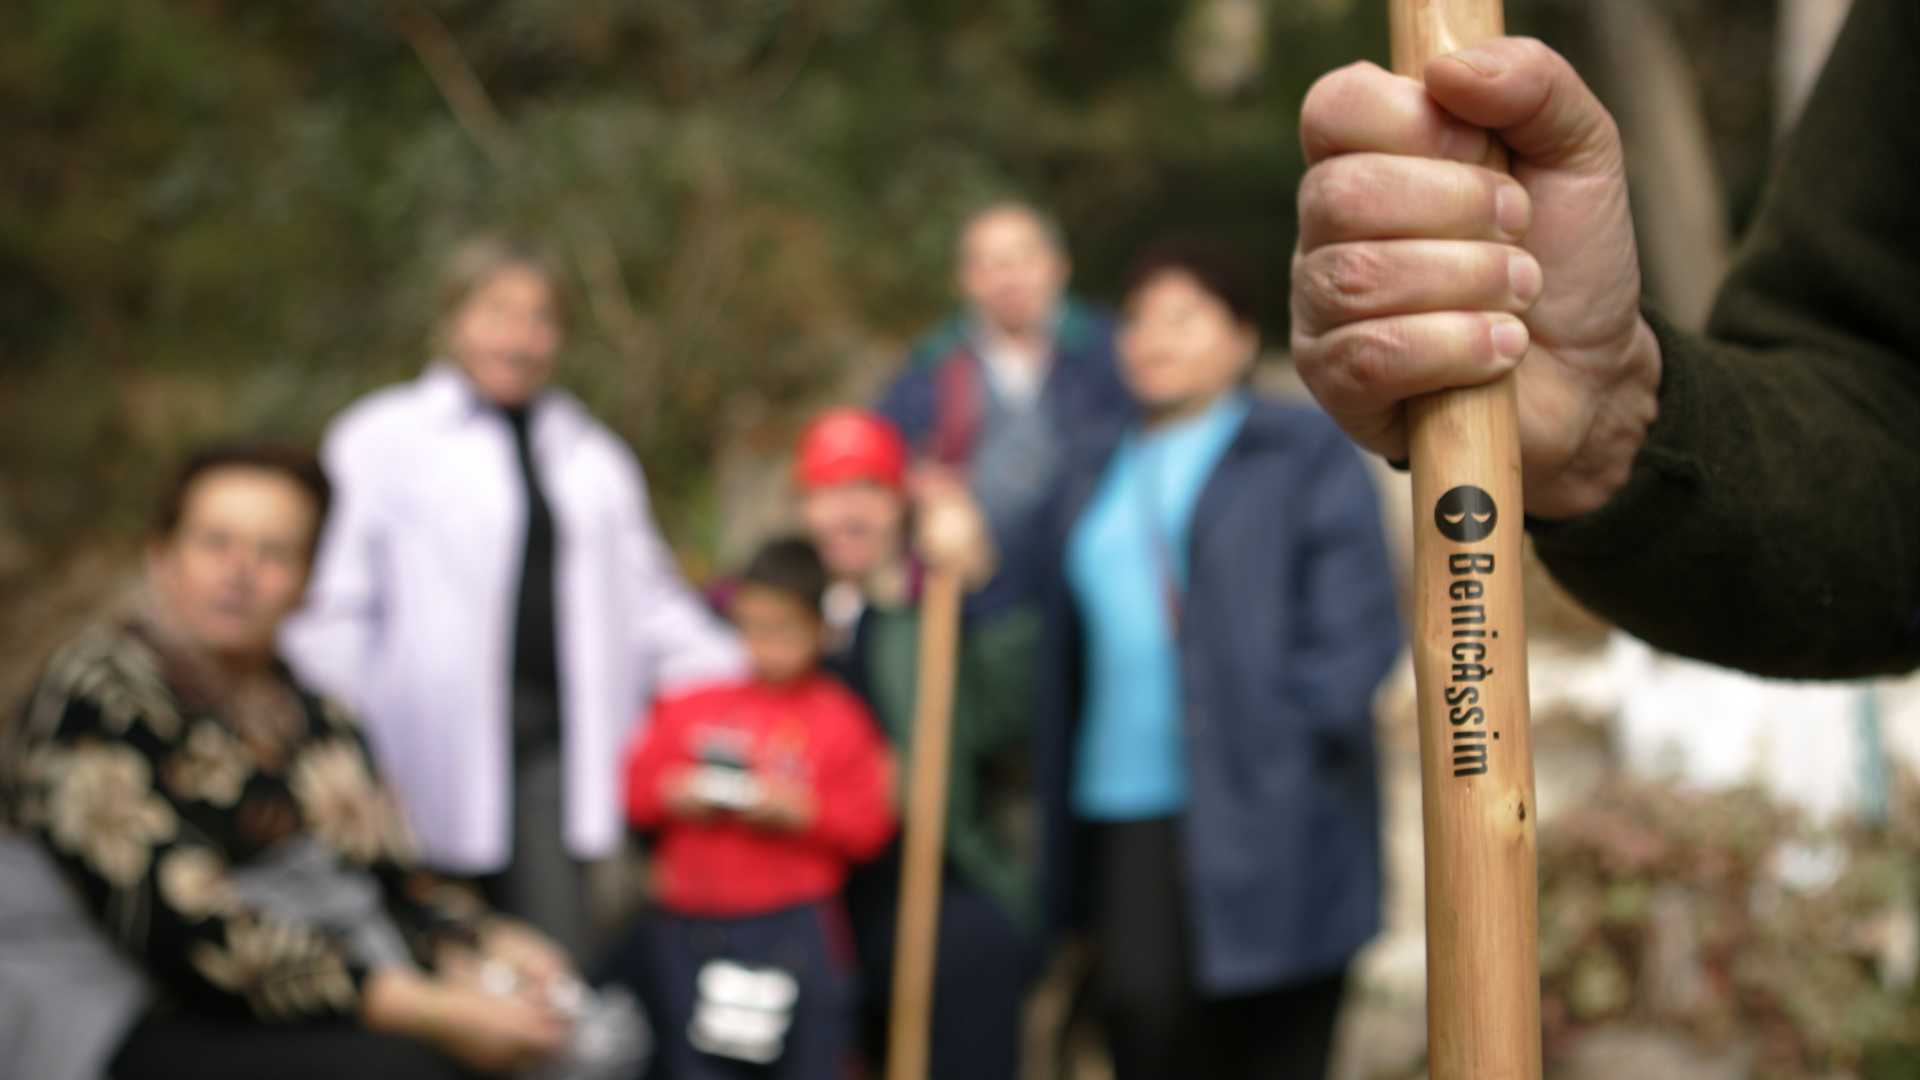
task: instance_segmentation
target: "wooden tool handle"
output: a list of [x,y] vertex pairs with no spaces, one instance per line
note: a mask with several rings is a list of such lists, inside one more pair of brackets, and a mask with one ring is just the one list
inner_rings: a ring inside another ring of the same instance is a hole
[[947,805],[948,765],[962,595],[961,575],[952,567],[934,566],[928,568],[920,611],[920,631],[914,724],[912,731],[892,990],[887,1072],[888,1080],[925,1080],[928,1074],[930,1027]]
[[[1523,505],[1514,377],[1484,386],[1436,394],[1408,403],[1414,502],[1415,626],[1414,646],[1424,818],[1430,1076],[1437,1080],[1536,1080],[1541,1077],[1535,807],[1530,734],[1523,585]],[[1419,79],[1428,60],[1504,32],[1500,0],[1390,0],[1395,72]]]

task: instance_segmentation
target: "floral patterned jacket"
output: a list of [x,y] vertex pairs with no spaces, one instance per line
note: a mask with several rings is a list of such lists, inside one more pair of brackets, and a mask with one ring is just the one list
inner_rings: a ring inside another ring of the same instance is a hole
[[45,847],[109,937],[132,955],[161,991],[188,1008],[275,1021],[354,1016],[367,971],[336,934],[320,928],[275,920],[239,901],[230,876],[294,836],[311,836],[379,882],[386,906],[423,968],[443,941],[470,941],[484,910],[472,893],[413,868],[405,825],[392,796],[378,782],[366,745],[352,717],[281,676],[289,693],[291,730],[265,753],[223,714],[178,685],[155,632],[138,620],[97,627],[55,654],[0,753],[0,809],[10,824]]

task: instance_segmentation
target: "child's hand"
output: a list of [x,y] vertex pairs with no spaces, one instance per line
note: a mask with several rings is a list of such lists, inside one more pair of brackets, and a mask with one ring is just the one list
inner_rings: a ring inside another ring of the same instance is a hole
[[663,804],[670,815],[684,820],[701,821],[714,817],[719,809],[701,793],[696,780],[696,770],[689,768],[681,768],[664,774],[661,780],[662,787],[661,796]]
[[748,822],[770,830],[789,832],[801,832],[812,826],[816,813],[815,802],[812,793],[806,786],[775,779],[767,779],[762,782],[763,790],[762,797],[742,815]]

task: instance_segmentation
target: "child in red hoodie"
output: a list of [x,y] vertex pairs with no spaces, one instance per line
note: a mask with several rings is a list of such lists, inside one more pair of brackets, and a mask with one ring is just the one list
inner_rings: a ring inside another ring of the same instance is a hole
[[853,1008],[844,926],[837,900],[848,866],[879,854],[895,832],[893,763],[879,730],[860,700],[818,669],[826,635],[819,610],[827,576],[813,547],[802,539],[767,544],[752,560],[729,601],[729,612],[751,656],[753,673],[747,681],[705,689],[660,705],[626,763],[631,823],[651,834],[656,902],[616,961],[617,977],[634,984],[648,1003],[658,1031],[657,1079],[684,1080],[743,1076],[838,1080],[851,1037]]

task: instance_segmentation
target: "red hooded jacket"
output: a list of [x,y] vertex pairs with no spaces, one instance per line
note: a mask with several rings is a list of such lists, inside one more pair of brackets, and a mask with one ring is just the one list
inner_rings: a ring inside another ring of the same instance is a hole
[[[749,681],[709,688],[661,703],[627,758],[629,820],[637,827],[654,833],[658,900],[665,909],[686,915],[747,917],[830,897],[841,889],[849,865],[877,856],[896,829],[893,758],[864,703],[835,681],[819,674],[781,687]],[[682,769],[701,768],[759,779],[778,777],[805,787],[814,796],[814,821],[802,832],[786,832],[755,826],[728,812],[696,821],[673,816],[663,801],[664,782]]]

